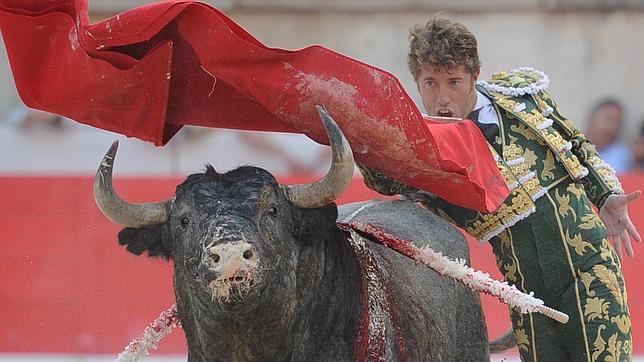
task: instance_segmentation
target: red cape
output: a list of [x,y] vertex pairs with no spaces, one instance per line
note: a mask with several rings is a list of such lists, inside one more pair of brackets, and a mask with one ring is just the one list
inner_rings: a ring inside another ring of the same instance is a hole
[[163,145],[184,125],[303,133],[318,142],[327,144],[326,135],[313,105],[324,105],[340,126],[352,146],[356,159],[387,175],[436,194],[452,203],[473,209],[490,211],[496,209],[509,193],[482,135],[474,123],[441,124],[424,118],[395,76],[384,71],[320,46],[313,46],[296,51],[268,48],[218,10],[195,1],[172,1],[140,7],[95,24],[89,24],[87,0],[0,0],[0,26],[19,94],[28,106],[62,115],[86,124]]

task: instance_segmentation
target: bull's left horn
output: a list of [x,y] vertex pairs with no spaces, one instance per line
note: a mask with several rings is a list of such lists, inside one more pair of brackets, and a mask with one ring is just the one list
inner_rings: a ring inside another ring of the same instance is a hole
[[104,157],[95,175],[93,190],[96,203],[105,216],[114,222],[123,226],[135,228],[163,223],[168,219],[168,212],[171,201],[169,200],[161,202],[143,203],[130,203],[126,202],[119,197],[113,189],[112,180],[112,175],[113,165],[118,146],[118,139],[111,146]]
[[317,208],[331,203],[347,189],[353,177],[354,163],[351,147],[336,123],[328,113],[322,106],[315,106],[322,120],[328,136],[330,145],[332,149],[332,163],[330,169],[324,178],[314,183],[308,184],[285,186],[286,195],[293,204],[303,208]]

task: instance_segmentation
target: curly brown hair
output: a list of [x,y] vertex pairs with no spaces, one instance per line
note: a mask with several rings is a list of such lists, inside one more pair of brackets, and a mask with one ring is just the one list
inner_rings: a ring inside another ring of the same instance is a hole
[[441,16],[434,16],[424,25],[417,25],[410,32],[410,42],[408,58],[408,65],[413,78],[417,79],[423,64],[430,64],[436,66],[443,66],[448,71],[459,65],[463,65],[467,71],[473,74],[480,68],[481,64],[478,56],[477,41],[474,35],[463,25]]

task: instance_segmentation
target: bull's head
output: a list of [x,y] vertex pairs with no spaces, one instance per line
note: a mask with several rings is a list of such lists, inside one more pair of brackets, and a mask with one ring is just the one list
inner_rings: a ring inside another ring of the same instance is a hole
[[332,165],[327,175],[320,181],[310,184],[288,186],[279,184],[267,171],[253,167],[242,167],[224,174],[217,173],[210,165],[204,173],[190,175],[177,189],[174,199],[153,203],[135,204],[124,201],[115,192],[112,186],[112,172],[117,146],[116,141],[104,157],[95,177],[94,194],[98,206],[109,219],[126,227],[119,234],[119,242],[136,255],[147,250],[150,256],[159,256],[175,260],[175,289],[178,279],[190,290],[176,290],[178,301],[207,296],[221,304],[233,303],[253,294],[259,294],[265,289],[284,287],[270,285],[262,279],[265,274],[275,271],[289,278],[299,257],[300,243],[316,238],[310,236],[334,227],[337,211],[333,202],[349,185],[353,172],[353,158],[349,144],[336,124],[322,107],[318,108],[332,148]]

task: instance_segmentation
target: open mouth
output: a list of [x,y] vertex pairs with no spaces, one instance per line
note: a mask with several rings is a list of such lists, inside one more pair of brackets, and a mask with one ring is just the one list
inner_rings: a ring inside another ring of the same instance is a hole
[[437,115],[437,116],[442,117],[453,117],[453,112],[449,110],[447,110],[441,109],[443,110],[438,110]]
[[243,300],[245,295],[246,295],[252,290],[256,283],[255,280],[250,272],[238,273],[233,276],[225,278],[218,278],[213,280],[207,285],[211,293],[212,300],[221,303],[226,303],[235,300]]

